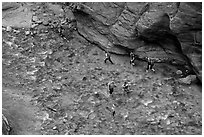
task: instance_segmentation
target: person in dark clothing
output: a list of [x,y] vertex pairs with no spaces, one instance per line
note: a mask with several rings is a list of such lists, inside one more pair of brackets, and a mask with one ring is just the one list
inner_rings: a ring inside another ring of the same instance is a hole
[[122,86],[123,90],[125,95],[128,95],[130,93],[129,86],[130,86],[128,82],[126,80]]
[[152,70],[154,72],[156,71],[153,69],[154,63],[154,62],[151,58],[147,58],[148,64],[146,70],[148,73],[148,70]]
[[104,61],[106,64],[107,60],[112,64],[114,64],[111,59],[110,56],[110,52],[109,54],[106,50],[105,53],[105,57],[106,57]]
[[135,62],[135,56],[133,52],[131,52],[130,55],[131,58],[130,63],[132,66],[135,66],[134,60]]
[[114,87],[116,87],[114,82],[112,81],[108,83],[108,91],[110,95],[112,95],[114,91]]
[[116,107],[115,104],[113,104],[111,110],[112,108],[112,116],[114,117],[116,113],[115,108]]

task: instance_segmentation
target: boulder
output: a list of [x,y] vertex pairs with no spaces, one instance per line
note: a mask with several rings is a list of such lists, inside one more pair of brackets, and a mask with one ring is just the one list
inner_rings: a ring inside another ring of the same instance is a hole
[[7,26],[6,29],[7,32],[11,32],[12,30],[11,26]]
[[194,81],[196,80],[196,75],[190,75],[184,78],[180,78],[179,81],[181,83],[190,85],[188,84],[190,84]]
[[182,73],[182,71],[181,70],[177,70],[176,73],[177,75],[181,75]]
[[25,34],[27,37],[30,33],[30,31],[26,31]]
[[159,40],[163,38],[163,34],[167,33],[171,33],[170,30],[169,26],[170,24],[170,19],[167,13],[159,12],[147,12],[143,15],[142,15],[140,19],[138,20],[136,28],[137,28],[139,35],[140,36],[145,38],[151,41],[155,41],[159,39]]

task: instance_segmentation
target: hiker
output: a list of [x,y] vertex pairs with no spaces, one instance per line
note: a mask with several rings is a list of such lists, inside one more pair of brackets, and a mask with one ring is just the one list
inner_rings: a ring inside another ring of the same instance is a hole
[[58,28],[58,32],[60,36],[60,37],[64,38],[65,37],[63,33],[64,31],[64,30],[61,24]]
[[108,83],[108,91],[110,95],[112,95],[114,91],[114,87],[116,87],[114,81],[112,81]]
[[131,58],[130,63],[132,66],[135,66],[134,60],[135,62],[135,56],[133,52],[131,52],[130,55]]
[[146,70],[147,73],[149,71],[147,70],[152,70],[154,72],[156,71],[153,69],[154,63],[154,61],[148,57],[147,59],[148,63]]
[[130,85],[126,80],[122,86],[125,96],[127,93],[127,96],[130,92],[129,87]]
[[111,59],[110,56],[110,52],[109,54],[106,50],[105,53],[105,55],[106,57],[104,61],[106,64],[107,60],[112,64],[114,64]]
[[112,116],[114,117],[116,112],[115,109],[116,105],[115,107],[115,104],[113,104],[111,110],[112,108]]

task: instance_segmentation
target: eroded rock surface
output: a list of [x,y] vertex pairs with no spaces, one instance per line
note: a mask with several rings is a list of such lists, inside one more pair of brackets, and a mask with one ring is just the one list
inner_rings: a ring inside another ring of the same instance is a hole
[[[194,49],[192,43],[196,42],[196,44],[200,43],[200,39],[201,20],[200,7],[201,3],[180,3],[133,3],[131,6],[131,3],[77,3],[74,13],[76,17],[78,25],[78,30],[80,34],[90,41],[91,41],[103,49],[115,53],[124,55],[129,53],[133,49],[137,55],[140,59],[145,60],[150,55],[149,57],[154,58],[159,62],[163,62],[170,63],[174,65],[187,65],[186,68],[189,72],[197,73],[197,75],[201,76],[200,70],[199,63],[195,63],[195,59],[191,60],[189,58],[193,53],[186,54],[184,50],[190,47]],[[190,44],[183,43],[185,36],[188,32],[191,34],[190,30],[196,30],[195,35],[190,36],[193,39]],[[121,49],[121,47],[126,47],[123,50],[117,50],[117,47]],[[144,51],[140,52],[140,47],[143,47]],[[201,56],[196,55],[198,61]],[[186,6],[191,8],[188,12]],[[157,49],[155,50],[152,49],[152,46]],[[182,23],[180,22],[178,26],[178,21],[182,21]],[[183,15],[187,15],[184,19]],[[195,26],[191,25],[195,23]]]
[[32,12],[30,10],[29,6],[25,5],[21,3],[3,3],[2,8],[3,8],[2,11],[2,25],[5,26],[9,26],[22,27],[29,28],[31,25]]

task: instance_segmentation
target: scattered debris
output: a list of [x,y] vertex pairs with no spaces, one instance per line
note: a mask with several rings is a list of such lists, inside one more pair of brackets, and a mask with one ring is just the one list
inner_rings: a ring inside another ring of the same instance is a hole
[[7,26],[6,29],[7,32],[11,32],[12,30],[11,26]]
[[149,106],[147,105],[153,102],[153,100],[151,99],[145,99],[141,101],[145,106]]
[[25,34],[27,37],[30,33],[30,31],[26,31]]
[[181,75],[182,73],[182,71],[181,70],[177,70],[176,73],[177,75]]

